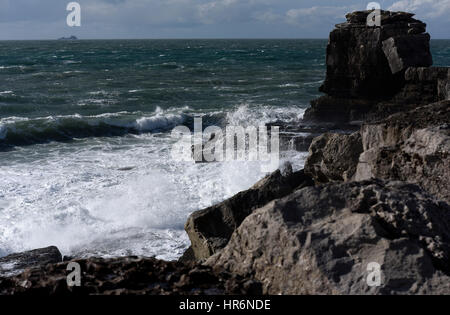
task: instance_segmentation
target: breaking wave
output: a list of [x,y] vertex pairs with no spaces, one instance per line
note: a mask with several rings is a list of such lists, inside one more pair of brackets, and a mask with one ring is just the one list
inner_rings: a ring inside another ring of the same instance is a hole
[[128,134],[134,134],[160,132],[164,132],[170,130],[176,126],[184,123],[188,116],[183,113],[166,113],[158,109],[153,115],[143,115],[140,113],[130,113],[126,112],[114,113],[109,113],[92,116],[73,115],[61,116],[55,116],[32,118],[12,117],[0,119],[0,146],[17,146],[48,142],[53,141],[67,141],[79,138],[110,136],[122,136]]

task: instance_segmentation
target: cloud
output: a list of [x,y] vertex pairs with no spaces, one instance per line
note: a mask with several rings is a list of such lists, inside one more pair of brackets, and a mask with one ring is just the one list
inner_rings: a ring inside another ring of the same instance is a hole
[[283,17],[281,14],[273,13],[275,12],[271,9],[267,11],[259,11],[255,12],[252,14],[252,18],[257,21],[259,21],[265,23],[272,24],[280,21],[284,18]]
[[[81,3],[82,13],[82,28],[69,28],[65,25],[67,13],[66,6],[71,0],[0,0],[0,39],[47,38],[52,38],[73,33],[81,38],[139,38],[186,37],[190,38],[203,37],[327,37],[334,24],[345,21],[344,15],[351,11],[364,9],[369,1],[351,0],[174,0],[73,0]],[[390,4],[392,9],[414,11],[419,17],[429,24],[432,34],[436,33],[441,37],[448,37],[450,10],[450,0],[379,0],[386,9]]]
[[439,17],[450,21],[450,0],[402,0],[393,3],[389,8],[389,10],[395,11],[399,11],[418,12],[422,16],[428,18],[437,18]]
[[311,22],[311,20],[318,22],[322,22],[326,19],[338,20],[342,20],[346,13],[347,13],[353,10],[347,6],[315,6],[308,8],[292,9],[287,11],[285,15],[285,21],[290,24],[297,25],[304,24],[305,21]]

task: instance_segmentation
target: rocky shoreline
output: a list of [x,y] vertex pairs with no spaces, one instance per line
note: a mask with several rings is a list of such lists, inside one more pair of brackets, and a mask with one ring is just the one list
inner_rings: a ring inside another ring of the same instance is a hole
[[[0,294],[38,294],[42,295],[91,294],[354,294],[450,294],[450,156],[450,68],[433,67],[426,24],[413,18],[411,13],[382,11],[382,27],[366,27],[368,11],[348,13],[346,21],[331,32],[327,53],[327,76],[321,89],[326,95],[313,101],[305,116],[305,124],[320,126],[347,129],[346,133],[325,133],[313,139],[299,141],[298,146],[309,146],[309,156],[303,171],[293,172],[289,164],[263,179],[251,188],[219,204],[191,214],[185,227],[192,245],[178,262],[165,262],[151,258],[129,257],[110,259],[79,259],[63,258],[56,247],[0,257]],[[68,260],[79,263],[82,271],[82,287],[68,287],[66,281]],[[374,263],[381,267],[381,286],[371,286],[367,284],[368,266]],[[349,131],[348,125],[360,126]]]

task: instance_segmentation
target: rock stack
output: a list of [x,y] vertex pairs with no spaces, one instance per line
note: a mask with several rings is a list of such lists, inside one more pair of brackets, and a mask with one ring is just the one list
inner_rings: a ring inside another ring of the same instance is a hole
[[[347,22],[336,25],[336,29],[331,32],[326,56],[327,74],[324,83],[319,90],[327,95],[311,102],[311,108],[305,113],[305,120],[314,121],[338,121],[343,122],[367,120],[371,117],[378,117],[384,113],[392,113],[437,101],[448,99],[449,86],[442,86],[442,80],[448,81],[448,68],[428,68],[425,72],[422,68],[432,66],[432,58],[430,50],[430,36],[426,31],[426,24],[414,18],[412,13],[381,11],[381,26],[367,26],[367,18],[371,11],[360,11],[347,14]],[[425,99],[418,95],[426,95]]]

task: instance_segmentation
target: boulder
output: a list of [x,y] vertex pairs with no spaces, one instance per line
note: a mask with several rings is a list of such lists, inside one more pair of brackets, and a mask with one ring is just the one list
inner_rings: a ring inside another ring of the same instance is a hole
[[[447,203],[439,201],[413,184],[374,180],[361,182],[341,183],[301,189],[282,199],[274,201],[249,215],[234,234],[225,248],[207,260],[206,265],[225,269],[233,273],[242,274],[252,273],[263,285],[263,292],[269,294],[450,294],[450,207]],[[372,272],[379,266],[380,285],[367,280],[374,279]]]
[[202,260],[208,258],[219,250],[226,246],[233,232],[252,211],[264,205],[273,200],[286,196],[296,189],[315,184],[310,177],[304,174],[304,170],[292,174],[288,167],[288,172],[277,171],[263,179],[248,190],[244,191],[229,199],[223,202],[203,210],[195,212],[188,218],[185,229],[191,241],[190,253],[184,256],[183,261],[189,260],[189,257],[195,257],[196,260]]
[[392,73],[395,74],[401,71],[405,70],[409,67],[430,67],[433,63],[430,48],[430,34],[415,34],[417,35],[407,34],[409,35],[392,37],[382,42],[383,51],[388,61]]
[[305,164],[305,173],[309,175],[314,179],[316,183],[324,183],[336,181],[347,181],[352,178],[356,171],[356,167],[358,163],[360,154],[363,152],[363,149],[360,132],[357,132],[350,135],[342,134],[333,134],[327,133],[314,139],[309,150],[309,156]]
[[57,263],[62,261],[62,256],[60,252],[57,247],[52,246],[46,248],[38,249],[9,255],[0,259],[0,277],[3,276],[3,277],[15,275],[19,274],[28,268],[43,266],[53,263]]

